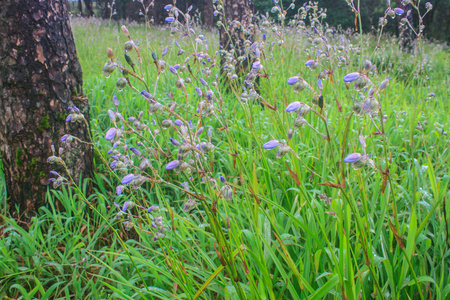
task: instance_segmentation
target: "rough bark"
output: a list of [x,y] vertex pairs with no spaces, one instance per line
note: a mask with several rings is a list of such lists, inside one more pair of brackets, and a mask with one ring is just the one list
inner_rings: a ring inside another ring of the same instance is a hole
[[4,169],[9,205],[13,212],[18,205],[21,214],[29,215],[44,203],[50,170],[56,170],[54,165],[47,164],[47,158],[52,155],[51,146],[64,148],[63,158],[67,163],[73,177],[77,182],[79,177],[87,178],[92,168],[92,149],[89,145],[75,142],[70,145],[62,145],[60,139],[65,133],[69,133],[83,140],[89,140],[89,129],[84,123],[66,124],[65,119],[69,106],[75,104],[89,121],[89,105],[82,93],[82,71],[77,56],[65,0],[3,0],[0,9],[0,116],[0,149]]
[[[246,39],[252,41],[252,33],[247,31],[246,30],[248,23],[252,22],[253,12],[254,9],[253,0],[222,0],[225,15],[221,19],[222,23],[226,24],[225,26],[221,26],[220,31],[220,44],[223,49],[228,51],[234,49],[236,58],[245,54],[245,47],[244,43]],[[247,66],[249,60],[245,60],[244,63],[240,64],[237,69],[241,73]],[[236,23],[237,20],[240,23]]]

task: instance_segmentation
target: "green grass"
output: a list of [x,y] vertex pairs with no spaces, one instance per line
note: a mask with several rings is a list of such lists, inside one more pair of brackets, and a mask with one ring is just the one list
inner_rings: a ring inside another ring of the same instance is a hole
[[[127,66],[123,57],[123,45],[126,40],[118,25],[96,20],[74,19],[73,26],[78,55],[83,68],[84,92],[90,100],[92,133],[98,150],[95,159],[94,195],[85,195],[83,187],[50,191],[47,206],[40,209],[27,232],[13,220],[3,217],[0,244],[0,296],[27,299],[194,299],[345,299],[441,299],[450,298],[448,221],[449,209],[449,165],[448,118],[449,54],[442,46],[428,43],[422,45],[422,54],[401,53],[394,38],[382,37],[382,47],[370,59],[378,68],[370,77],[376,85],[389,76],[393,77],[386,89],[378,98],[386,119],[383,125],[386,136],[373,135],[377,130],[367,116],[359,117],[351,112],[358,93],[341,82],[344,75],[359,70],[358,37],[347,37],[357,46],[348,46],[346,65],[333,68],[333,80],[324,81],[324,121],[312,111],[304,118],[321,133],[329,132],[330,142],[306,126],[296,130],[289,144],[293,151],[280,159],[275,158],[276,150],[266,151],[261,145],[272,139],[283,140],[296,117],[285,112],[286,105],[294,100],[311,104],[312,93],[308,89],[296,94],[285,82],[289,77],[299,75],[315,87],[319,70],[310,71],[303,63],[310,58],[305,49],[313,53],[317,51],[304,36],[289,28],[283,35],[285,45],[277,46],[278,36],[270,32],[261,60],[268,77],[260,79],[260,95],[278,110],[262,107],[259,100],[239,102],[240,83],[211,89],[223,102],[223,109],[216,117],[202,118],[201,123],[206,129],[200,140],[208,142],[207,129],[213,129],[212,142],[218,149],[199,158],[208,175],[217,180],[217,186],[201,183],[201,178],[195,171],[191,175],[165,170],[166,163],[175,159],[177,148],[166,141],[171,137],[179,139],[173,129],[162,130],[156,140],[164,151],[175,153],[173,158],[146,156],[164,183],[146,183],[136,190],[127,189],[120,197],[115,194],[115,188],[125,174],[111,173],[103,162],[112,144],[103,137],[112,124],[106,111],[113,108],[112,97],[115,93],[120,100],[119,110],[126,119],[144,112],[141,121],[154,130],[151,119],[167,119],[167,113],[148,115],[148,101],[127,86],[121,93],[116,88],[117,70],[107,79],[100,71],[107,60],[106,47],[112,47],[117,61]],[[171,101],[166,93],[172,92],[175,101],[189,112],[177,108],[176,112],[186,120],[192,119],[199,100],[194,87],[202,85],[196,80],[186,87],[190,106],[185,105],[185,95],[175,87],[176,76],[167,71],[158,79],[150,53],[155,52],[160,58],[163,47],[170,46],[166,65],[182,64],[187,54],[177,57],[176,40],[188,51],[195,52],[191,37],[170,36],[169,28],[129,24],[128,28],[144,59],[142,68],[151,93],[165,106]],[[377,167],[354,170],[343,163],[343,157],[349,153],[363,151],[357,139],[360,134],[366,136],[367,150]],[[150,214],[134,207],[130,220],[135,226],[130,230],[125,230],[123,221],[128,218],[114,219],[118,211],[112,202],[124,203],[129,200],[144,207],[157,204],[161,211]],[[181,209],[189,196],[179,189],[183,181],[189,181],[190,190],[202,199],[194,210],[186,212]],[[165,226],[173,229],[156,242],[152,241],[156,231],[151,225],[152,218],[162,215]],[[233,190],[233,201],[226,201],[218,195],[223,184],[218,180],[222,173]],[[363,36],[363,59],[373,52],[375,36]],[[218,48],[217,34],[196,29],[207,37],[211,54]],[[213,79],[201,74],[201,63],[192,63],[193,74],[212,83]],[[126,143],[143,151],[137,144],[138,135],[125,135]],[[131,77],[131,82],[139,91],[145,89],[142,83]],[[329,36],[330,43],[338,45],[340,36]],[[155,143],[146,132],[144,144]],[[319,199],[318,194],[326,194],[331,203]],[[333,187],[319,184],[343,184],[345,179],[345,187]],[[381,122],[378,116],[373,119],[380,128]],[[430,92],[436,93],[436,98],[427,98]],[[137,63],[136,53],[131,52],[132,59]],[[140,173],[130,167],[128,173]],[[148,169],[144,175],[155,176]]]

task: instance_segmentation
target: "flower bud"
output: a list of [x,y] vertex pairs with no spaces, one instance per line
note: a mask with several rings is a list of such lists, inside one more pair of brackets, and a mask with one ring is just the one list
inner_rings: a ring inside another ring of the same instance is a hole
[[103,68],[103,71],[104,75],[108,78],[117,66],[116,64],[110,61],[106,62]]
[[162,121],[161,124],[161,125],[163,129],[167,129],[171,127],[172,125],[172,121],[170,119],[166,119]]
[[134,67],[134,64],[130,55],[126,52],[125,52],[124,56],[127,63],[132,67]]
[[132,41],[128,41],[126,42],[125,42],[124,46],[124,50],[127,52],[132,51],[135,46],[134,42]]
[[359,102],[355,103],[352,109],[355,114],[359,116],[363,116],[364,114],[364,107],[363,103]]
[[228,185],[224,185],[221,189],[221,191],[220,189],[222,195],[224,199],[229,201],[232,200],[232,188]]
[[293,129],[292,128],[288,130],[287,133],[287,140],[290,141],[288,140],[292,139],[293,135]]
[[178,89],[181,89],[184,85],[184,80],[181,78],[179,78],[176,82],[175,84]]
[[129,32],[124,24],[123,26],[122,24],[121,28],[123,32],[126,36],[129,36]]
[[117,106],[119,105],[119,101],[116,95],[114,95],[112,101],[113,99],[113,103],[116,107]]
[[186,212],[192,210],[197,204],[195,200],[191,199],[190,199],[184,204],[183,208],[183,212],[184,211]]
[[109,46],[107,49],[107,54],[109,59],[112,59],[114,57],[113,52],[113,51]]
[[306,87],[308,87],[307,83],[302,79],[299,80],[301,81],[299,81],[293,85],[293,88],[294,92],[299,92],[303,91]]
[[365,77],[361,76],[354,82],[353,89],[357,91],[358,91],[366,87],[368,83],[368,81]]
[[276,153],[276,158],[281,158],[288,153],[291,149],[288,145],[284,144],[280,144],[280,146],[278,148],[277,155]]
[[297,129],[307,124],[307,121],[302,117],[301,116],[297,117],[294,121],[293,126],[294,129]]
[[379,87],[379,90],[382,91],[389,85],[389,79],[386,79],[382,81]]
[[116,87],[117,87],[119,91],[123,90],[123,89],[127,84],[127,80],[124,78],[119,78],[116,83]]
[[392,18],[396,17],[395,16],[395,14],[394,10],[390,9],[388,9],[387,14],[389,16]]
[[366,73],[370,71],[372,68],[372,63],[368,60],[366,60],[364,66],[364,70]]

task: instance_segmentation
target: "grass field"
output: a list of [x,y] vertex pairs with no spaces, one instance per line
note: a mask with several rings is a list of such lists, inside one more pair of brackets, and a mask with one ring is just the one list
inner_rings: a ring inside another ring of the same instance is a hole
[[[91,103],[91,127],[97,151],[95,158],[94,195],[85,195],[87,181],[70,189],[65,186],[49,190],[48,204],[40,209],[28,232],[13,220],[4,216],[0,231],[0,293],[4,298],[39,299],[421,299],[450,299],[449,176],[449,52],[444,46],[421,41],[416,53],[400,52],[397,39],[383,35],[376,51],[377,36],[344,32],[330,33],[318,25],[318,31],[260,24],[267,41],[258,30],[254,40],[260,43],[248,58],[254,67],[251,76],[257,77],[255,95],[250,88],[242,95],[243,79],[225,80],[220,74],[220,54],[213,56],[219,46],[217,32],[206,32],[194,26],[195,34],[170,34],[170,26],[149,28],[136,24],[126,25],[142,56],[141,66],[135,50],[129,53],[143,82],[129,75],[134,90],[128,86],[119,92],[116,85],[119,69],[106,78],[101,71],[108,59],[106,48],[111,46],[116,62],[131,70],[124,58],[124,43],[128,40],[118,24],[92,19],[74,19],[72,24],[79,58],[83,67],[84,91]],[[105,138],[106,132],[114,126],[107,109],[114,111],[113,95],[119,99],[118,109],[126,121],[117,121],[115,140],[122,141],[112,154],[129,156],[125,167],[110,170],[112,143]],[[365,78],[360,91],[353,90],[354,82],[344,83],[344,75],[363,71],[366,59],[373,63],[357,79]],[[167,110],[149,114],[150,103],[140,93],[147,89]],[[185,90],[176,86],[178,77],[169,70],[169,66],[184,65],[187,57],[192,71],[177,69],[185,81]],[[158,74],[151,52],[159,58],[167,45],[166,72]],[[299,80],[293,76],[299,76],[311,86],[297,93],[301,86],[286,84]],[[169,120],[179,119],[183,125],[161,129]],[[191,141],[199,148],[178,146],[171,138],[181,143]],[[323,96],[323,105],[313,105],[319,94]],[[135,174],[130,184],[123,180],[127,174]],[[126,133],[119,139],[118,131],[123,123]],[[178,167],[171,169],[169,163],[178,158]],[[380,83],[389,78],[389,84],[384,90]],[[152,167],[138,167],[146,159]],[[122,182],[123,192],[118,196],[116,189]],[[202,61],[199,52],[210,53]],[[140,151],[132,155],[131,146]],[[314,59],[313,67],[304,64]],[[184,51],[179,55],[177,42]]]

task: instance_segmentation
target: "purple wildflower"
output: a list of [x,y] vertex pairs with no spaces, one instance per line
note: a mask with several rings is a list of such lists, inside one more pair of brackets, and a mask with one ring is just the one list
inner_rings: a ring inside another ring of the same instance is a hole
[[297,101],[290,103],[286,108],[286,112],[290,113],[291,112],[298,110],[300,108],[301,104],[299,101]]
[[202,84],[202,85],[206,86],[209,84],[202,78],[199,79]]
[[168,17],[164,19],[166,20],[165,21],[168,23],[172,23],[175,19],[174,17]]
[[170,65],[169,70],[175,75],[177,75],[177,69],[175,67],[171,66]]
[[140,94],[148,100],[151,100],[153,97],[151,94],[144,90],[140,93]]
[[67,122],[71,121],[72,119],[72,114],[71,114],[67,116],[66,121]]
[[[162,54],[162,56],[164,56],[168,53],[169,49],[169,47],[167,46],[163,49]],[[166,22],[167,20],[169,18],[166,18]],[[171,18],[173,19],[173,17],[168,17]]]
[[116,133],[116,128],[113,127],[111,128],[107,131],[106,136],[105,135],[106,140],[110,141],[111,140],[115,137]]
[[292,76],[294,77],[290,77],[287,81],[288,86],[289,85],[293,85],[299,82],[300,80],[301,79],[297,76]]
[[279,144],[278,140],[272,140],[268,142],[263,145],[263,148],[269,150],[271,150],[277,147],[280,143]]
[[169,4],[167,5],[163,8],[167,11],[170,11],[168,10],[172,9],[173,6]]
[[322,90],[323,88],[323,84],[321,79],[318,79],[318,83],[317,84],[319,89]]
[[170,162],[166,165],[166,169],[169,170],[176,168],[180,163],[180,161],[176,160]]
[[404,14],[404,10],[400,8],[396,7],[398,8],[394,8],[394,12],[399,15],[403,15]]
[[121,184],[124,184],[125,185],[131,182],[135,177],[135,175],[133,174],[129,174],[127,175],[122,179]]
[[343,81],[347,83],[353,82],[353,81],[357,80],[360,76],[361,75],[357,72],[352,72],[354,73],[350,73],[344,76]]
[[181,144],[179,141],[173,138],[170,138],[170,142],[174,145],[176,146],[180,146]]
[[119,105],[119,101],[116,95],[114,95],[113,98],[113,103],[116,107],[117,106]]
[[130,151],[134,152],[132,153],[139,157],[142,156],[142,153],[137,149],[133,147],[132,148],[131,146]]
[[348,163],[352,163],[358,161],[362,158],[362,155],[359,153],[352,153],[348,155],[344,158],[344,162]]
[[315,61],[313,60],[310,60],[306,61],[305,65],[308,66],[309,66],[313,65]]

